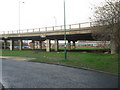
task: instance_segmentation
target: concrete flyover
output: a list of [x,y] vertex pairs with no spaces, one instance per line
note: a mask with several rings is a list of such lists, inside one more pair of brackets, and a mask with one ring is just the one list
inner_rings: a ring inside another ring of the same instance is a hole
[[95,31],[96,27],[95,27],[92,22],[84,22],[86,23],[82,23],[66,25],[66,31],[64,29],[64,25],[58,26],[49,27],[39,28],[30,29],[20,30],[13,31],[1,32],[0,37],[3,41],[4,39],[4,49],[8,48],[7,47],[7,40],[10,40],[10,50],[14,50],[14,41],[19,41],[19,44],[20,48],[18,49],[22,50],[22,44],[23,46],[22,40],[32,40],[33,49],[35,49],[35,43],[33,42],[38,41],[39,41],[39,47],[43,47],[40,45],[42,45],[42,41],[45,41],[46,39],[46,51],[49,52],[50,52],[50,40],[55,40],[55,48],[54,46],[55,51],[58,51],[58,43],[59,45],[58,40],[64,40],[64,36],[65,32],[66,32],[66,38],[68,41],[68,48],[72,47],[71,46],[71,42],[70,44],[71,40],[73,43],[73,47],[75,47],[75,42],[78,40],[93,40],[92,35],[91,35],[94,29]]

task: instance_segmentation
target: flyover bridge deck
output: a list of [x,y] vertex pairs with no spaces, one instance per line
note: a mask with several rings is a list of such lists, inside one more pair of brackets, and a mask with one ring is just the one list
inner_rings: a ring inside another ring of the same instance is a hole
[[93,23],[91,22],[84,22],[86,23],[82,23],[74,24],[66,25],[66,29],[65,31],[64,29],[64,25],[59,26],[47,27],[41,28],[27,29],[22,30],[10,31],[5,31],[0,33],[0,38],[6,38],[13,37],[11,38],[22,37],[33,37],[38,36],[42,38],[49,36],[61,36],[59,35],[63,36],[66,30],[66,34],[66,35],[70,36],[69,35],[87,34],[89,33],[90,35],[92,28],[93,30],[92,26],[93,28]]
[[1,37],[3,41],[4,39],[4,49],[8,48],[7,47],[7,40],[11,40],[9,41],[10,45],[10,50],[13,50],[15,45],[14,46],[14,41],[19,41],[19,49],[22,50],[23,48],[22,49],[23,44],[22,40],[32,40],[32,49],[35,49],[35,41],[39,42],[39,43],[37,47],[42,48],[42,41],[45,41],[46,39],[46,51],[49,52],[50,52],[51,45],[50,40],[54,40],[55,42],[55,46],[54,44],[55,51],[58,51],[58,40],[65,40],[64,36],[66,33],[66,40],[68,40],[68,47],[70,50],[71,46],[71,41],[73,42],[73,46],[75,49],[75,42],[79,40],[93,40],[92,35],[91,35],[93,30],[95,29],[94,24],[91,22],[86,22],[84,23],[73,24],[67,25],[56,26],[50,27],[38,28],[22,30],[10,31],[5,32],[7,31],[5,31],[0,33],[0,39]]

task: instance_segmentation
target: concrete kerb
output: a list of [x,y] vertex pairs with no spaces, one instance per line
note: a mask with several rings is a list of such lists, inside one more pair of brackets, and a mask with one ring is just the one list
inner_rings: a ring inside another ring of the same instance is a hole
[[28,62],[41,63],[50,64],[62,66],[73,68],[86,70],[97,72],[102,73],[109,74],[115,76],[119,76],[119,75],[108,72],[101,71],[89,68],[83,67],[72,66],[70,65],[58,64],[45,62],[40,62],[34,61],[30,61]]
[[27,61],[35,59],[36,58],[31,58],[23,57],[19,57],[7,56],[0,56],[1,59],[7,59],[14,60]]

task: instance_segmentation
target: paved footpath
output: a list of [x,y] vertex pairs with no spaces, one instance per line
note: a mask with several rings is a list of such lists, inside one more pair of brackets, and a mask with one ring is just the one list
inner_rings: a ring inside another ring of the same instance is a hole
[[14,60],[3,59],[2,62],[2,83],[5,88],[117,88],[118,86],[118,77],[116,76],[111,75],[98,72],[95,72],[87,70],[72,68],[63,66],[47,64],[40,63],[36,63],[24,61]]

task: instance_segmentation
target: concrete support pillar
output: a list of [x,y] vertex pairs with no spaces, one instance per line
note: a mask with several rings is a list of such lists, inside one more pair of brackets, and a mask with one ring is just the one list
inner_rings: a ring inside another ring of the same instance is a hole
[[11,51],[14,50],[14,40],[10,40],[10,49]]
[[4,49],[7,49],[7,40],[4,40]]
[[32,40],[32,48],[34,51],[35,47],[35,42],[36,41]]
[[75,49],[76,48],[75,43],[75,41],[73,41],[73,49]]
[[71,50],[71,44],[69,39],[68,42],[68,50]]
[[59,44],[57,38],[55,41],[54,47],[55,51],[58,51],[59,47]]
[[50,52],[50,48],[51,44],[50,43],[50,39],[47,39],[46,42],[46,51],[49,52]]
[[23,44],[22,40],[19,40],[19,50],[22,50]]
[[38,47],[38,42],[36,41],[34,41],[34,48],[37,49]]
[[38,48],[41,49],[42,49],[42,41],[38,41]]

